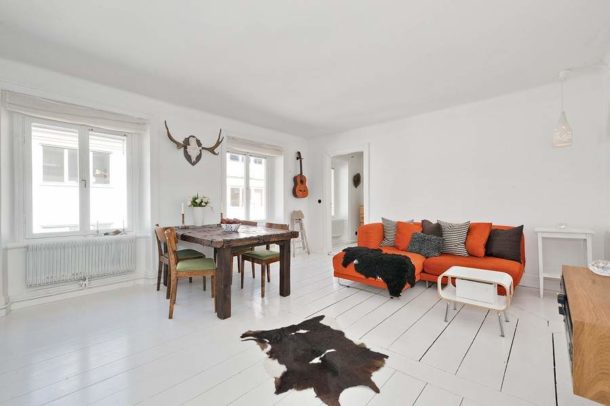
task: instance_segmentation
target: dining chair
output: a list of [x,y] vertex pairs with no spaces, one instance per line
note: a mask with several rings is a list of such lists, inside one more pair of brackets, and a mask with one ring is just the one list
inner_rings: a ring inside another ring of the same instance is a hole
[[[271,282],[270,275],[271,264],[280,261],[280,255],[279,251],[270,250],[270,244],[267,244],[264,250],[255,250],[257,249],[250,250],[241,254],[241,287],[243,290],[244,274],[244,269],[245,261],[251,261],[253,277],[255,276],[255,264],[261,265],[261,297],[265,297],[265,279],[269,282]],[[264,227],[274,229],[289,230],[289,226],[286,224],[266,223]]]
[[[171,283],[167,285],[169,290],[171,288],[169,310],[169,319],[173,319],[174,306],[176,301],[178,280],[182,278],[202,276],[204,279],[209,276],[211,279],[211,297],[214,298],[215,294],[215,281],[216,265],[214,259],[202,257],[178,260],[177,250],[176,247],[177,243],[176,232],[174,228],[167,228],[164,232],[167,243],[167,249],[169,261],[170,277]],[[214,308],[216,312],[215,300],[214,302]]]
[[[242,273],[243,267],[241,259],[241,254],[248,251],[252,250],[252,247],[245,247],[240,249],[235,252],[232,252],[232,257],[231,266],[233,266],[233,259],[237,256],[238,273]],[[258,224],[256,221],[240,220],[239,221],[241,225],[252,226],[257,226]],[[215,259],[216,257],[216,249],[215,251]],[[254,276],[254,271],[253,273],[253,278]]]
[[[167,287],[166,298],[169,299],[170,295],[170,280],[168,276],[169,259],[167,251],[167,241],[164,233],[167,228],[165,227],[160,227],[157,223],[155,229],[158,252],[158,264],[157,287],[157,291],[160,291],[161,277],[163,273],[163,280]],[[198,251],[191,249],[181,249],[177,251],[177,255],[178,261],[182,260],[198,258],[205,258],[204,254]],[[204,290],[206,290],[206,280],[204,276],[203,281]],[[188,280],[192,283],[192,277]]]

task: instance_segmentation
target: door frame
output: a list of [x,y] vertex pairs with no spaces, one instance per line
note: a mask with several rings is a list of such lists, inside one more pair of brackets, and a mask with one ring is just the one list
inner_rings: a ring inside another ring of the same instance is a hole
[[332,230],[331,199],[331,182],[330,178],[332,163],[332,157],[362,152],[363,156],[363,169],[362,180],[364,209],[364,222],[369,224],[370,218],[370,143],[364,143],[355,145],[348,148],[333,149],[326,151],[323,156],[323,185],[324,191],[323,196],[326,203],[324,207],[323,240],[323,248],[325,253],[332,254]]

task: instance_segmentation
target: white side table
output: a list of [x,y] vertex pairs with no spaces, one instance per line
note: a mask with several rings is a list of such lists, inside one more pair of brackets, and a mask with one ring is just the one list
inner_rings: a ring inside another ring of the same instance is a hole
[[560,279],[561,274],[544,273],[543,256],[543,239],[547,238],[556,239],[567,239],[584,240],[586,249],[587,265],[593,261],[592,248],[592,238],[594,234],[594,231],[589,229],[559,228],[538,227],[534,229],[537,234],[538,242],[539,279],[540,295],[541,299],[543,295],[544,278]]

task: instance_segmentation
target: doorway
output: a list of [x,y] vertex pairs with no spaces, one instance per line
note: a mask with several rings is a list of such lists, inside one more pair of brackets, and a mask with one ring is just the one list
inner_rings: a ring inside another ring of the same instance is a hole
[[331,156],[330,175],[330,232],[332,252],[357,242],[357,228],[364,223],[365,215],[364,170],[364,155],[363,151]]

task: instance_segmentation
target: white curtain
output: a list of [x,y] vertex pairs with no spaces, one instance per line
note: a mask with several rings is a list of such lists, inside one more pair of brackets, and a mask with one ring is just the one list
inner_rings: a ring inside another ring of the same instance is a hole
[[269,156],[283,156],[283,151],[281,147],[249,140],[232,136],[227,136],[227,151],[246,154],[248,153]]
[[43,98],[9,91],[3,91],[3,103],[5,108],[9,111],[16,112],[39,118],[62,121],[117,131],[135,133],[140,133],[145,131],[147,127],[147,122],[143,119],[120,114]]

